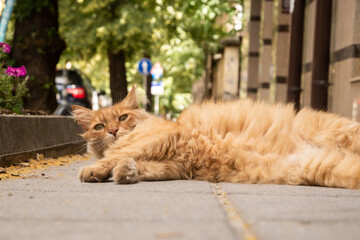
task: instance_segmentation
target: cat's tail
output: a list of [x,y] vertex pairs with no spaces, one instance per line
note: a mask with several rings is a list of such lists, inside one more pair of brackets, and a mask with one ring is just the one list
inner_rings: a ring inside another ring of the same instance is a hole
[[288,159],[290,161],[299,161],[300,171],[305,185],[313,185],[344,188],[355,189],[360,189],[360,156],[344,149],[338,148],[320,148],[308,145],[300,153],[291,155]]

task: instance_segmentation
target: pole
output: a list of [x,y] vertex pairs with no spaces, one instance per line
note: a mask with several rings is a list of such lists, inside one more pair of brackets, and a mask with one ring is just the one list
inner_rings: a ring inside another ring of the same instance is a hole
[[155,95],[155,100],[154,111],[155,115],[159,115],[159,95]]
[[305,1],[301,0],[295,0],[295,6],[294,10],[292,14],[291,27],[290,47],[289,68],[289,74],[288,80],[289,78],[287,93],[287,102],[291,102],[294,103],[294,107],[296,111],[300,111],[300,100],[301,86],[302,62],[303,40],[304,14],[305,8]]
[[143,87],[145,94],[145,96],[143,102],[143,107],[146,111],[147,107],[147,102],[148,104],[147,95],[147,75],[143,74]]
[[311,104],[314,109],[321,110],[327,110],[328,86],[329,86],[328,77],[330,54],[331,23],[332,4],[332,0],[317,0],[316,3],[315,31],[314,42],[313,62],[312,77]]

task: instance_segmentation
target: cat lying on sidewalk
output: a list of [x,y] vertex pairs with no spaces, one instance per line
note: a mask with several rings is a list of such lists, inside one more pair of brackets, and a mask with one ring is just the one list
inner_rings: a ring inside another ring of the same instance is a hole
[[136,97],[135,87],[123,101],[111,107],[93,111],[76,105],[72,106],[75,118],[84,130],[83,137],[87,140],[89,151],[99,159],[94,165],[85,167],[79,172],[80,181],[89,182],[104,181],[113,176],[115,181],[120,184],[135,183],[141,181],[187,179],[204,180],[212,182],[253,183],[266,183],[300,185],[312,185],[360,189],[360,124],[333,114],[315,111],[306,108],[295,114],[292,105],[279,104],[275,105],[249,100],[241,100],[219,103],[209,102],[199,105],[193,105],[182,113],[176,122],[169,121],[153,116],[139,108]]

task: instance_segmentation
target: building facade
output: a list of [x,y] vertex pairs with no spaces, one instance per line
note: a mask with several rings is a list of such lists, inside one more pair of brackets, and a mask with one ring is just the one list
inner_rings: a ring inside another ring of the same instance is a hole
[[[210,83],[205,85],[196,83],[211,92],[212,98],[228,100],[237,97],[248,97],[273,102],[293,102],[296,108],[310,107],[331,112],[360,121],[360,0],[244,0],[244,26],[240,36],[234,37],[232,41],[224,41],[222,51],[214,55],[210,65],[211,70]],[[193,91],[196,92],[196,84]]]

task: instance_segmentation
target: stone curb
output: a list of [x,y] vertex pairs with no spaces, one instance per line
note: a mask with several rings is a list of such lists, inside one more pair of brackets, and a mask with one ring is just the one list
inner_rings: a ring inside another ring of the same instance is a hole
[[0,167],[7,167],[14,163],[18,163],[26,160],[30,158],[35,158],[37,153],[42,154],[46,157],[56,157],[69,154],[83,153],[86,152],[85,141],[78,135],[84,131],[75,121],[73,117],[63,116],[28,116],[2,115],[0,118]]

